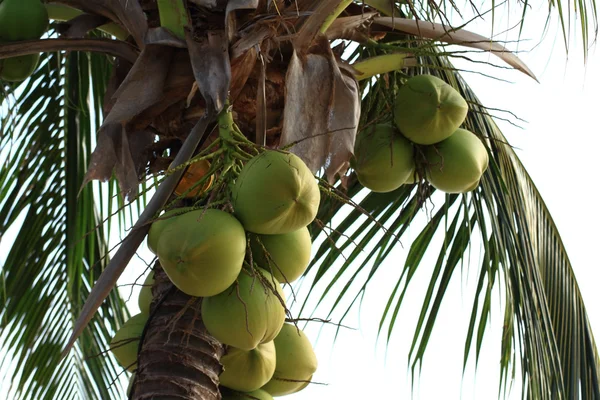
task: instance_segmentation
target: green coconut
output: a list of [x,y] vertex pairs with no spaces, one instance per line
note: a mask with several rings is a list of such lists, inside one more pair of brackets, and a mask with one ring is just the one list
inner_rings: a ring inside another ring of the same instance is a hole
[[463,193],[474,190],[479,184],[480,179],[488,166],[489,160],[487,151],[480,139],[475,134],[463,129],[458,129],[452,136],[434,146],[428,147],[425,151],[426,158],[429,165],[427,175],[428,181],[437,189],[449,193]]
[[298,330],[294,325],[286,323],[281,330],[279,334],[274,340],[276,351],[276,368],[273,377],[262,389],[268,392],[273,396],[281,396],[295,393],[305,388],[310,381],[318,366],[318,362],[312,346],[309,340],[303,332]]
[[152,224],[148,233],[147,240],[147,244],[148,248],[152,253],[156,254],[159,239],[164,228],[174,221],[175,217],[182,215],[189,211],[193,209],[193,207],[186,207],[182,208],[178,208],[170,210],[165,212],[157,218]]
[[150,314],[150,306],[153,298],[151,289],[154,282],[154,271],[152,270],[146,277],[143,284],[138,297],[138,305],[140,309],[141,313],[148,315]]
[[251,248],[254,261],[262,268],[272,272],[274,277],[280,282],[292,282],[299,278],[304,272],[308,266],[311,255],[311,239],[309,231],[305,226],[299,230],[284,234],[276,235],[259,235],[251,237]]
[[244,167],[233,187],[233,205],[236,215],[247,231],[262,234],[282,234],[295,231],[310,224],[315,217],[319,206],[320,196],[319,189],[314,176],[302,160],[294,154],[277,151],[266,151],[251,159]]
[[176,287],[183,292],[191,296],[202,297],[212,296],[221,293],[235,281],[241,270],[245,255],[246,247],[246,236],[243,228],[237,219],[227,212],[214,209],[202,209],[189,212],[174,218],[172,222],[165,226],[162,230],[157,249],[159,260],[165,272]]
[[0,60],[0,80],[11,82],[20,82],[31,76],[38,66],[40,56],[39,52],[35,54],[32,54],[8,58],[6,59]]
[[115,334],[110,343],[110,349],[121,366],[132,372],[137,368],[137,362],[139,342],[140,339],[149,316],[141,313],[131,317],[130,319],[125,322]]
[[414,172],[415,168],[413,154],[413,147],[409,140],[400,135],[391,124],[380,124],[358,135],[355,146],[355,159],[353,165],[360,183],[365,187],[374,192],[389,192],[401,187]]
[[266,343],[258,345],[255,349],[249,350],[245,350],[229,347],[226,354],[220,359],[224,369],[220,376],[220,384],[226,387],[243,392],[247,392],[259,389],[271,379],[275,370],[276,364],[275,344],[271,341]]
[[273,397],[268,393],[262,390],[258,390],[254,391],[245,393],[241,392],[225,391],[222,394],[222,400],[273,400]]
[[403,135],[417,144],[428,145],[437,143],[449,137],[465,120],[468,109],[468,104],[457,90],[442,80],[431,75],[420,75],[410,78],[399,90],[395,101],[394,118],[396,125]]
[[49,21],[48,14],[45,5],[39,0],[5,0],[0,2],[0,41],[6,41],[10,42],[28,40],[39,39],[47,29]]
[[[201,312],[203,321],[209,333],[222,343],[244,350],[250,350],[256,348],[259,344],[271,341],[276,337],[285,321],[285,310],[280,300],[284,300],[284,294],[278,281],[274,279],[270,273],[259,268],[257,270],[264,279],[252,275],[244,270],[239,276],[237,282],[225,291],[215,296],[203,299]],[[277,290],[278,297],[273,292],[273,287]]]

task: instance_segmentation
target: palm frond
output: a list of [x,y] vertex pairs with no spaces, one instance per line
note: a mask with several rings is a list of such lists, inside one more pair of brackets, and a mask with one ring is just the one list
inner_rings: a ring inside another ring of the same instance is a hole
[[[437,75],[458,89],[472,107],[464,126],[483,138],[489,150],[491,164],[478,189],[466,195],[442,195],[420,185],[404,185],[393,193],[380,194],[363,191],[356,179],[350,178],[346,195],[357,200],[357,207],[351,207],[337,195],[325,198],[312,233],[314,239],[320,234],[325,236],[307,273],[308,299],[317,298],[319,303],[331,304],[329,317],[341,315],[340,324],[352,307],[367,292],[369,283],[393,248],[407,238],[407,230],[421,229],[410,246],[403,268],[398,269],[397,282],[381,315],[380,334],[387,334],[388,340],[399,323],[397,316],[416,270],[430,271],[431,277],[411,345],[410,358],[414,372],[421,364],[450,280],[461,266],[471,264],[471,246],[481,244],[477,286],[465,346],[464,365],[474,348],[477,362],[492,303],[492,292],[499,287],[505,298],[505,317],[501,353],[501,387],[506,388],[515,360],[519,358],[526,397],[539,399],[560,398],[600,399],[598,354],[585,309],[566,251],[551,216],[532,181],[507,141],[472,91],[445,57],[428,48],[427,52],[417,51],[419,64],[410,74],[425,73]],[[394,91],[404,74],[397,72],[365,84],[361,126],[384,122],[392,117]],[[426,265],[422,260],[430,252],[439,254],[434,265]]]
[[0,136],[2,164],[0,171],[0,231],[5,245],[11,244],[0,272],[1,324],[0,351],[7,354],[0,366],[2,385],[9,388],[11,399],[121,398],[124,392],[116,378],[122,370],[112,356],[88,357],[106,351],[111,336],[127,316],[127,310],[117,291],[113,292],[73,352],[61,362],[60,353],[72,329],[73,323],[106,261],[108,235],[97,207],[93,186],[80,187],[91,153],[108,76],[111,67],[107,57],[73,52],[66,56],[57,52],[42,55],[41,66],[27,83],[4,88]]

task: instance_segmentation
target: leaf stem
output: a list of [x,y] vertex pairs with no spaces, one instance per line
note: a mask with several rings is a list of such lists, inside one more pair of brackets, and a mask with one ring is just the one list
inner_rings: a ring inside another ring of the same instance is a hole
[[[50,19],[58,21],[67,21],[83,14],[83,11],[77,9],[69,6],[58,4],[45,4]],[[96,28],[99,30],[115,37],[120,40],[124,40],[130,35],[127,31],[115,23],[111,22]]]
[[161,26],[169,30],[179,38],[185,40],[185,27],[189,25],[190,22],[188,12],[182,0],[157,0]]

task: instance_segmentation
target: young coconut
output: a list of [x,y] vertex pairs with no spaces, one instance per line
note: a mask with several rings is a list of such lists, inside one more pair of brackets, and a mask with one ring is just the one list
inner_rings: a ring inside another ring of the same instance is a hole
[[49,21],[47,11],[45,5],[39,0],[4,0],[0,2],[0,41],[6,41],[11,42],[37,39],[41,37],[47,29]]
[[11,82],[20,82],[30,77],[37,68],[40,57],[39,53],[35,54],[32,54],[8,58],[6,59],[0,60],[0,80]]
[[284,234],[276,235],[259,235],[251,237],[251,248],[254,262],[267,271],[271,271],[274,277],[281,283],[289,283],[294,281],[302,275],[308,266],[311,255],[311,247],[312,243],[308,228],[304,227],[299,230]]
[[163,228],[158,243],[157,251],[160,263],[170,279],[177,288],[190,296],[201,297],[213,296],[222,292],[230,286],[235,281],[241,270],[245,255],[246,247],[246,235],[240,222],[227,212],[214,209],[201,209],[186,213],[175,218]]
[[147,246],[150,251],[155,254],[157,251],[158,241],[164,228],[174,221],[176,217],[184,214],[193,209],[193,207],[184,207],[170,210],[165,212],[155,220],[152,224],[148,233],[147,240]]
[[273,397],[268,393],[262,390],[258,390],[246,393],[241,392],[237,392],[226,390],[222,391],[222,400],[273,400]]
[[[262,274],[262,278],[257,276],[251,276],[245,269],[240,274],[236,283],[225,291],[217,295],[203,299],[201,311],[204,324],[209,333],[222,343],[244,350],[250,350],[256,348],[259,344],[271,341],[276,337],[285,321],[285,309],[281,302],[285,297],[278,281],[268,272],[258,268],[258,273]],[[278,296],[274,293],[273,288],[277,291]]]
[[268,392],[273,396],[281,396],[298,392],[306,387],[317,369],[318,363],[315,353],[310,342],[304,333],[296,328],[293,324],[286,323],[274,341],[276,350],[276,368],[273,377],[262,389]]
[[137,362],[139,342],[140,339],[148,319],[148,315],[142,314],[138,314],[133,316],[123,324],[113,337],[110,343],[110,349],[121,366],[132,372],[137,368]]
[[475,134],[463,129],[458,129],[451,137],[424,150],[428,164],[427,179],[436,189],[449,193],[463,193],[474,190],[479,184],[480,179],[488,166],[489,160],[487,151],[480,139]]
[[353,165],[360,183],[365,187],[374,192],[390,192],[398,188],[403,184],[414,174],[415,166],[413,158],[413,147],[409,140],[400,135],[391,124],[379,124],[358,135],[355,146],[355,158]]
[[394,118],[396,125],[403,135],[415,143],[425,145],[437,143],[449,137],[465,120],[469,106],[459,92],[442,80],[431,75],[419,75],[411,78],[399,90],[395,101]]
[[154,282],[154,271],[152,270],[146,277],[143,284],[138,297],[138,305],[140,309],[141,313],[148,315],[150,314],[150,306],[153,298],[151,289]]
[[251,232],[261,234],[282,234],[292,232],[308,225],[315,218],[320,202],[320,192],[314,176],[302,160],[294,154],[278,151],[266,151],[248,161],[242,170],[234,185],[232,201],[236,216],[242,223],[245,229]]
[[239,391],[246,392],[259,389],[271,379],[274,373],[276,365],[275,344],[271,341],[263,344],[260,344],[254,349],[248,351],[239,349],[233,347],[229,347],[226,354],[220,360],[224,370],[219,377],[221,385]]

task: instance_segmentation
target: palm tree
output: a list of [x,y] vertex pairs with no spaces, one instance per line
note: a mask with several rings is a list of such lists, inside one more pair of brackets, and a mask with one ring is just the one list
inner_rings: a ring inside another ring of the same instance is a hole
[[[222,139],[223,125],[245,135],[236,137],[250,153],[262,147],[286,147],[300,156],[319,178],[322,196],[318,216],[310,227],[312,239],[325,236],[306,274],[311,274],[309,299],[334,299],[331,314],[346,300],[354,304],[422,209],[431,215],[412,244],[395,288],[381,309],[380,332],[391,334],[407,288],[426,251],[439,252],[411,348],[412,367],[421,362],[450,278],[464,260],[469,244],[478,239],[483,245],[476,296],[467,336],[465,363],[473,342],[478,356],[495,288],[501,287],[506,302],[502,342],[502,386],[511,382],[514,364],[521,364],[524,399],[600,399],[600,362],[583,301],[558,231],[532,180],[485,108],[451,63],[454,54],[448,43],[491,52],[516,69],[536,79],[530,70],[502,45],[463,29],[468,20],[453,28],[447,15],[461,12],[456,3],[318,0],[175,0],[58,0],[45,2],[52,22],[46,39],[0,44],[0,59],[42,52],[38,69],[23,83],[2,82],[0,141],[0,235],[15,237],[0,274],[2,379],[12,399],[123,399],[127,392],[118,379],[122,369],[108,350],[111,337],[130,315],[114,284],[145,238],[152,221],[164,208],[191,205],[195,202],[173,193],[185,169]],[[370,125],[391,119],[395,91],[409,76],[425,73],[438,76],[458,90],[470,105],[465,127],[484,140],[491,164],[476,191],[445,196],[445,202],[432,209],[428,201],[436,190],[423,181],[386,193],[365,192],[349,165],[356,135]],[[151,317],[144,331],[139,351],[138,370],[129,398],[219,399],[219,377],[224,346],[207,333],[198,314],[199,301],[175,289],[156,262]],[[597,28],[595,2],[550,3],[549,15],[558,12],[564,27],[570,23],[564,10],[576,9],[582,22],[582,39],[587,50],[590,27]],[[108,240],[116,231],[125,237],[109,259]],[[433,237],[442,233],[443,245],[436,250]],[[212,172],[228,177],[215,161]],[[363,249],[370,251],[364,261],[358,258]]]

